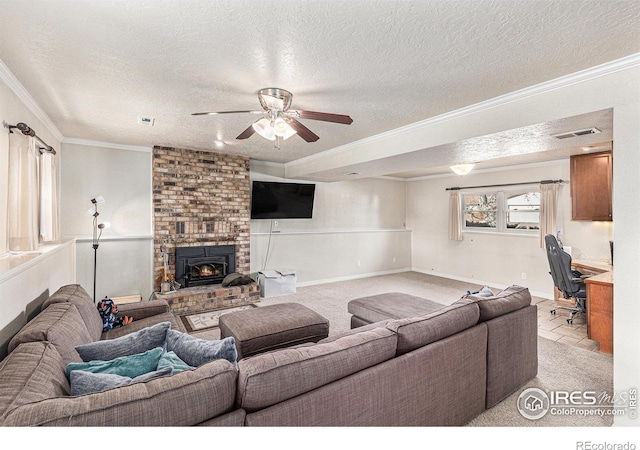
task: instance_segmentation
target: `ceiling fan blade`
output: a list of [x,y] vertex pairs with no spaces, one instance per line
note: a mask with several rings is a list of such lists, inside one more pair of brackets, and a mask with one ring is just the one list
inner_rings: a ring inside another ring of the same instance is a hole
[[204,112],[192,113],[191,115],[195,116],[204,115],[212,115],[231,114],[242,114],[246,113],[255,114],[262,114],[265,112],[263,111],[252,111],[248,110],[246,111],[230,111],[208,112]]
[[255,131],[252,124],[239,135],[238,135],[236,139],[240,140],[249,138],[250,137],[255,133]]
[[288,120],[289,125],[294,129],[301,138],[308,142],[314,142],[318,140],[320,136],[318,136],[301,123],[295,119],[292,118]]
[[288,113],[292,113],[299,118],[317,120],[337,123],[349,125],[354,121],[350,116],[346,115],[329,113],[311,111],[299,110],[289,110]]

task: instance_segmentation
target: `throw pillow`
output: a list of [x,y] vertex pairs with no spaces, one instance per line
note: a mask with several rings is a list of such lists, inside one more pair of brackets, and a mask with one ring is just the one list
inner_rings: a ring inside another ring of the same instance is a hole
[[164,351],[162,346],[139,354],[119,357],[108,361],[98,360],[78,363],[74,362],[67,364],[66,371],[67,376],[70,380],[70,375],[73,370],[81,370],[96,373],[103,373],[114,374],[132,378],[151,372],[156,370],[159,361]]
[[72,370],[70,376],[71,396],[76,396],[111,389],[129,384],[132,380],[131,378],[115,374],[97,374],[82,370]]
[[73,370],[70,375],[71,396],[74,396],[103,391],[140,382],[145,382],[158,377],[171,374],[171,368],[168,367],[161,370],[158,370],[144,374],[132,379],[132,378],[115,374],[101,373],[96,373],[80,370]]
[[240,273],[234,272],[235,273],[231,273],[226,276],[225,277],[221,283],[222,287],[227,287],[232,285],[232,283],[244,276]]
[[93,342],[75,347],[76,350],[84,362],[99,360],[104,361],[111,360],[115,358],[137,354],[159,347],[164,347],[166,336],[166,332],[171,326],[171,322],[163,322],[117,338]]
[[490,297],[494,296],[494,294],[489,287],[485,285],[482,289],[476,292],[467,292],[475,296],[482,297]]
[[240,286],[250,284],[254,281],[250,276],[243,275],[240,273],[235,272],[228,275],[223,279],[222,284],[223,287],[227,287]]
[[168,351],[162,355],[159,362],[157,367],[158,369],[167,368],[171,368],[171,374],[175,374],[183,371],[188,370],[194,369],[195,368],[187,364],[182,360],[172,351]]
[[170,329],[167,331],[166,344],[166,350],[175,352],[176,355],[187,364],[191,366],[196,367],[213,360],[220,359],[225,359],[237,366],[237,351],[235,345],[235,339],[231,337],[216,341],[212,341],[196,338],[185,333]]
[[142,382],[146,382],[159,377],[172,374],[172,370],[168,367],[164,367],[154,371],[138,376],[132,379],[130,384],[133,384]]

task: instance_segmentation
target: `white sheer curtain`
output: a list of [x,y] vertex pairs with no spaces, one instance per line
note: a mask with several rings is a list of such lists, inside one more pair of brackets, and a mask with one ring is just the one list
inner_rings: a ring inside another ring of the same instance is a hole
[[540,233],[539,240],[541,248],[545,248],[544,235],[549,234],[556,235],[557,211],[559,187],[559,183],[541,183],[540,186],[541,197],[540,202]]
[[45,242],[59,241],[58,189],[56,160],[55,155],[48,153],[43,153],[40,157],[39,183],[40,187],[40,241]]
[[462,231],[462,219],[461,215],[462,203],[462,197],[458,189],[450,190],[449,207],[449,240],[463,240]]
[[36,250],[39,242],[38,235],[38,192],[38,149],[34,138],[17,133],[9,133],[9,140],[8,212],[8,243],[10,251],[25,251]]

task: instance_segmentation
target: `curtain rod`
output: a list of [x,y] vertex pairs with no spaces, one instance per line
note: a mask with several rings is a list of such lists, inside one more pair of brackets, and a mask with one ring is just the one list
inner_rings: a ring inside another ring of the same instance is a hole
[[52,153],[53,155],[57,154],[54,148],[44,142],[41,138],[37,136],[34,130],[24,123],[17,123],[17,125],[9,125],[4,122],[3,121],[3,125],[11,131],[16,128],[20,131],[25,135],[33,137],[42,145],[38,147],[41,155],[44,152]]
[[470,189],[481,188],[498,187],[515,186],[520,185],[543,184],[551,184],[562,183],[566,180],[559,179],[557,180],[545,180],[529,182],[525,182],[502,184],[486,185],[478,186],[454,187],[446,188],[447,191],[452,190]]

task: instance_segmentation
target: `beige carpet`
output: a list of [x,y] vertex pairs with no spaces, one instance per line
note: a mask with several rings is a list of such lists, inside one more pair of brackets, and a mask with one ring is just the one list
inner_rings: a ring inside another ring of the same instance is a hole
[[[594,391],[599,393],[613,393],[613,356],[582,349],[539,337],[539,375],[499,404],[482,414],[468,424],[475,427],[498,426],[611,426],[612,417],[567,415],[563,416],[548,414],[536,421],[525,419],[517,410],[516,401],[520,393],[527,387],[537,387],[545,391]],[[347,311],[347,303],[354,298],[388,292],[401,292],[427,298],[445,305],[451,304],[467,292],[479,290],[483,286],[412,272],[297,288],[297,293],[261,299],[260,306],[288,302],[298,302],[323,315],[330,321],[330,336],[350,329],[350,316]],[[192,332],[194,336],[209,339],[219,339],[219,329],[214,329],[201,332]],[[533,298],[534,304],[544,299]],[[500,291],[495,288],[491,288],[495,293]]]

